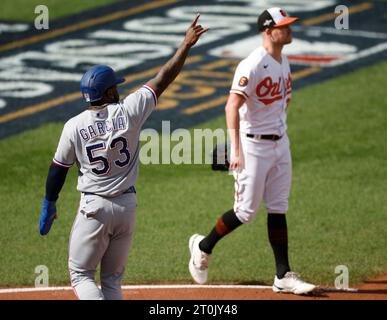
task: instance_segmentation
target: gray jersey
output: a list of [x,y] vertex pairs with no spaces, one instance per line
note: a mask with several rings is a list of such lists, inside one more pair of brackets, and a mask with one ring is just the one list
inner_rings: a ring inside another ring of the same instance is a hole
[[77,189],[81,192],[95,193],[102,196],[111,197],[121,194],[135,184],[138,174],[139,150],[140,146],[139,139],[141,127],[154,109],[157,103],[157,96],[150,86],[143,86],[142,88],[131,94],[117,104],[110,104],[99,110],[87,110],[72,118],[65,125],[53,161],[58,166],[70,167],[77,162],[79,173]]

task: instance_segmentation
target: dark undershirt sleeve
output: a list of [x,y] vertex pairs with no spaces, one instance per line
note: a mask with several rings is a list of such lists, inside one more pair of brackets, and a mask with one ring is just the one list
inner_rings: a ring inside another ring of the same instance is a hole
[[62,167],[52,163],[49,169],[46,182],[46,199],[50,201],[56,201],[63,186],[66,178],[67,173],[69,168]]

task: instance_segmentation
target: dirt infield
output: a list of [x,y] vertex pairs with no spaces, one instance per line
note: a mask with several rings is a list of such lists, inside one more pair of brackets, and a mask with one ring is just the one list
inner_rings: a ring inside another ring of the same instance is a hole
[[[124,289],[124,298],[127,300],[387,300],[387,274],[374,280],[370,280],[349,292],[338,291],[332,288],[322,287],[310,296],[300,296],[289,294],[278,294],[273,292],[269,287],[251,286],[218,286],[203,286],[183,285],[147,286],[134,286],[128,289]],[[76,300],[76,296],[70,288],[63,288],[59,290],[16,292],[3,292],[6,290],[0,290],[0,300]]]

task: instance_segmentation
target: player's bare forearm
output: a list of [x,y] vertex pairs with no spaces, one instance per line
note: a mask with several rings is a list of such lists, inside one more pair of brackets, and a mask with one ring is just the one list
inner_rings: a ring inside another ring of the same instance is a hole
[[190,47],[184,43],[180,47],[175,54],[161,69],[155,78],[147,83],[155,90],[157,97],[159,97],[169,85],[171,83],[172,83],[180,72],[184,64],[186,58],[188,54]]
[[230,170],[237,170],[241,168],[242,162],[240,156],[240,134],[239,130],[240,126],[239,108],[244,104],[245,99],[243,96],[233,93],[231,93],[228,99],[225,109],[226,113],[226,117],[227,127],[229,132],[230,140],[232,148],[230,163]]
[[239,116],[238,109],[232,108],[231,107],[227,113],[226,111],[226,116],[227,126],[229,133],[230,137],[230,141],[233,148],[234,155],[239,156],[239,149],[240,151],[239,142]]
[[187,56],[191,47],[199,40],[200,36],[208,30],[208,28],[204,28],[200,25],[197,25],[197,22],[200,16],[201,15],[197,15],[196,17],[188,29],[187,29],[185,38],[173,57],[163,66],[155,78],[151,79],[148,83],[156,92],[158,98],[164,91],[175,79],[180,72],[185,62]]
[[229,132],[231,145],[233,146],[234,155],[239,156],[239,152],[240,148],[239,143],[239,124],[240,120],[239,115],[239,109],[243,104],[245,100],[243,96],[233,93],[231,93],[228,99],[225,109],[226,113],[226,117],[227,127]]

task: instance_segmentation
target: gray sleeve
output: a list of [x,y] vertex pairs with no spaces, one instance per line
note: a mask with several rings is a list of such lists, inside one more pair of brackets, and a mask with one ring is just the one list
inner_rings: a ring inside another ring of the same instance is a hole
[[64,127],[62,132],[58,146],[54,157],[53,162],[57,165],[68,168],[72,166],[76,160],[75,148],[73,138],[71,122],[67,122]]
[[145,85],[135,92],[126,97],[123,102],[124,106],[128,113],[130,120],[134,122],[140,128],[145,122],[155,108],[157,104],[157,97],[155,91],[150,87]]

